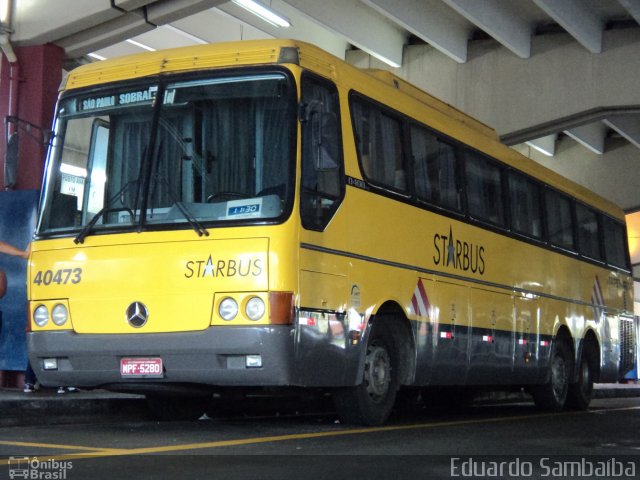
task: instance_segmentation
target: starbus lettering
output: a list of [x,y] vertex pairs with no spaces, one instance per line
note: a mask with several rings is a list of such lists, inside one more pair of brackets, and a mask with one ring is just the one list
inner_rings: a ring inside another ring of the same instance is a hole
[[188,261],[185,265],[186,271],[184,274],[185,278],[203,278],[210,277],[214,278],[227,277],[236,277],[234,276],[246,277],[250,276],[257,277],[263,273],[263,262],[261,258],[241,259],[220,259],[214,260],[211,254],[207,260],[200,260]]
[[434,236],[434,240],[435,254],[433,258],[435,265],[475,273],[484,274],[485,270],[485,263],[484,256],[485,250],[483,246],[465,241],[455,239],[451,225],[448,236],[437,233]]

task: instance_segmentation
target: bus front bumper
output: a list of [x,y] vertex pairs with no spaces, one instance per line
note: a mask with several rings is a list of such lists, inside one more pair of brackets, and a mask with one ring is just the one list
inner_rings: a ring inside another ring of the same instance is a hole
[[[294,384],[292,369],[294,365],[294,328],[289,326],[270,326],[266,327],[212,327],[202,331],[171,333],[139,334],[78,334],[72,331],[31,332],[27,334],[29,359],[39,381],[44,386],[73,386],[85,388],[102,388],[143,389],[145,384],[194,384],[216,386],[288,386]],[[131,359],[149,358],[162,361],[162,374],[153,376],[122,374],[121,365],[122,358]]]

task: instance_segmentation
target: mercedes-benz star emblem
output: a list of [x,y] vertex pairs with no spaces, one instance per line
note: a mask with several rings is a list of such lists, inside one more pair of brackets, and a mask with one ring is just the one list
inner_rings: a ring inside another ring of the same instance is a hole
[[147,307],[142,303],[136,301],[128,306],[126,313],[126,318],[129,324],[135,328],[139,328],[145,325],[149,317],[149,313]]

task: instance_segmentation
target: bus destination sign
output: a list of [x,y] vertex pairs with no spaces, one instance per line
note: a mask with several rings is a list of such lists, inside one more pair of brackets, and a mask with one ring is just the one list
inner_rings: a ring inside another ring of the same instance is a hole
[[157,86],[152,86],[145,90],[138,90],[119,93],[120,94],[94,96],[78,100],[78,111],[86,111],[123,106],[141,104],[150,104],[155,100],[158,90]]

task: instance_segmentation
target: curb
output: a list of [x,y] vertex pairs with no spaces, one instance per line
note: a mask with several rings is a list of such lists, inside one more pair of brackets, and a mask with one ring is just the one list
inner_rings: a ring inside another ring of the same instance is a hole
[[[25,394],[17,390],[0,389],[0,427],[89,423],[112,421],[145,421],[154,420],[148,409],[144,396],[139,395],[121,394],[102,391],[70,393],[62,395],[40,392]],[[595,385],[593,399],[627,398],[640,397],[640,385],[616,384],[614,385]],[[489,392],[476,397],[475,402],[480,405],[531,402],[531,396],[523,391],[517,392]],[[250,410],[256,405],[248,400],[246,407]]]
[[130,420],[147,420],[151,418],[144,397],[136,396],[118,396],[103,394],[98,396],[80,393],[69,393],[55,397],[47,395],[37,399],[38,393],[30,394],[13,393],[9,399],[0,397],[0,427],[36,425],[52,425],[70,423],[84,423],[111,420],[121,421]]

